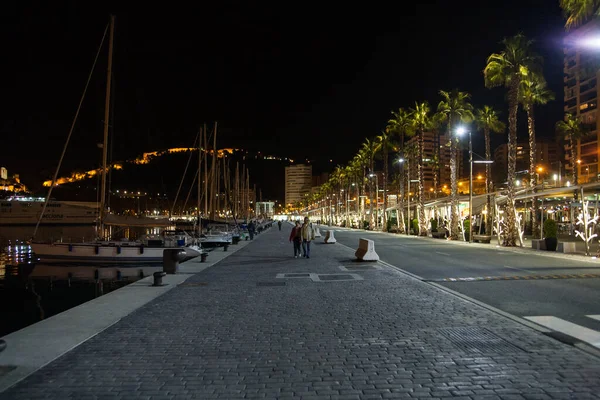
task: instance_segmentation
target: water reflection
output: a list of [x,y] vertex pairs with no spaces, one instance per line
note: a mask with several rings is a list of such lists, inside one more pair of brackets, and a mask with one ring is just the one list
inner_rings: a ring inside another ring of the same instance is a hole
[[103,295],[162,269],[162,266],[106,266],[96,265],[90,266],[74,265],[40,264],[28,244],[21,239],[8,239],[0,236],[0,322],[0,337],[61,312]]

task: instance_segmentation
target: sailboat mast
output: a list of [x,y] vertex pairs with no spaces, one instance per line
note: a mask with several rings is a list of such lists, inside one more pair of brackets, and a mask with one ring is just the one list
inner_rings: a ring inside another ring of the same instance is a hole
[[216,203],[215,198],[216,181],[217,177],[216,172],[217,162],[216,164],[217,154],[216,140],[217,134],[217,122],[215,122],[214,130],[213,135],[213,153],[211,173],[211,220],[215,221],[215,213],[216,209],[215,204]]
[[207,150],[208,146],[207,139],[207,132],[206,124],[205,122],[203,127],[204,139],[204,212],[205,218],[208,213],[208,175],[207,158],[208,154]]
[[198,228],[198,238],[201,234],[201,215],[200,211],[201,191],[202,173],[201,169],[202,165],[202,128],[200,128],[200,131],[198,145],[198,172],[197,201],[197,205],[196,209]]
[[235,180],[234,187],[234,214],[237,218],[239,215],[239,188],[240,190],[239,181],[240,177],[239,174],[239,160],[236,164]]
[[115,16],[111,14],[110,21],[110,30],[108,56],[107,76],[106,93],[105,104],[104,127],[103,152],[102,175],[100,207],[100,234],[102,238],[104,235],[105,205],[106,198],[107,168],[108,142],[110,109],[111,86],[112,76],[113,44],[114,44],[114,34]]

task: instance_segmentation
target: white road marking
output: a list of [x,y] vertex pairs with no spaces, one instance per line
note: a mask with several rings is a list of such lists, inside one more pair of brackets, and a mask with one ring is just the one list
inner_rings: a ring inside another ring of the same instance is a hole
[[600,315],[586,315],[586,317],[594,319],[600,321]]
[[527,270],[515,267],[507,266],[509,265],[504,265],[505,269],[506,268],[522,271],[532,273],[536,273],[533,271]]
[[449,253],[439,252],[441,251],[436,251],[436,253],[447,256],[451,256],[450,255]]
[[581,326],[553,316],[531,316],[529,317],[525,316],[524,318],[553,330],[561,332],[586,342],[600,349],[600,332]]

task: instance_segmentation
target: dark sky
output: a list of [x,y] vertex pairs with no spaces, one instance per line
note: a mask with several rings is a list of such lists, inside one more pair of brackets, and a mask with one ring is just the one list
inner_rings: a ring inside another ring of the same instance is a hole
[[[553,125],[562,115],[562,49],[563,21],[557,1],[420,1],[418,5],[399,7],[372,7],[368,3],[339,2],[337,6],[306,2],[196,2],[192,8],[167,1],[159,8],[150,7],[151,2],[134,3],[86,2],[11,2],[12,6],[4,5],[0,36],[3,52],[1,70],[0,164],[34,183],[50,175],[55,167],[110,12],[117,15],[116,44],[114,64],[115,160],[129,158],[145,151],[191,145],[201,122],[220,121],[220,145],[246,148],[293,158],[330,159],[343,164],[353,155],[365,137],[377,135],[385,125],[391,109],[414,106],[414,100],[427,100],[435,107],[439,101],[438,90],[457,88],[472,93],[474,105],[493,104],[507,115],[503,89],[485,90],[482,73],[487,55],[501,49],[500,39],[521,31],[536,41],[537,49],[545,57],[545,74],[558,100],[538,111],[540,136],[553,137]],[[101,154],[95,144],[101,142],[106,62],[103,51],[67,154],[65,168],[97,166]],[[481,140],[474,138],[476,149]]]

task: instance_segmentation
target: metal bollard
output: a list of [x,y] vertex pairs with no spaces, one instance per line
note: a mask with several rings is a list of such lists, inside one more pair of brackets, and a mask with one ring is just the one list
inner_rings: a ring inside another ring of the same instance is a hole
[[166,285],[162,283],[162,278],[167,275],[166,274],[165,272],[155,272],[154,274],[153,272],[154,284],[151,286],[163,286]]

